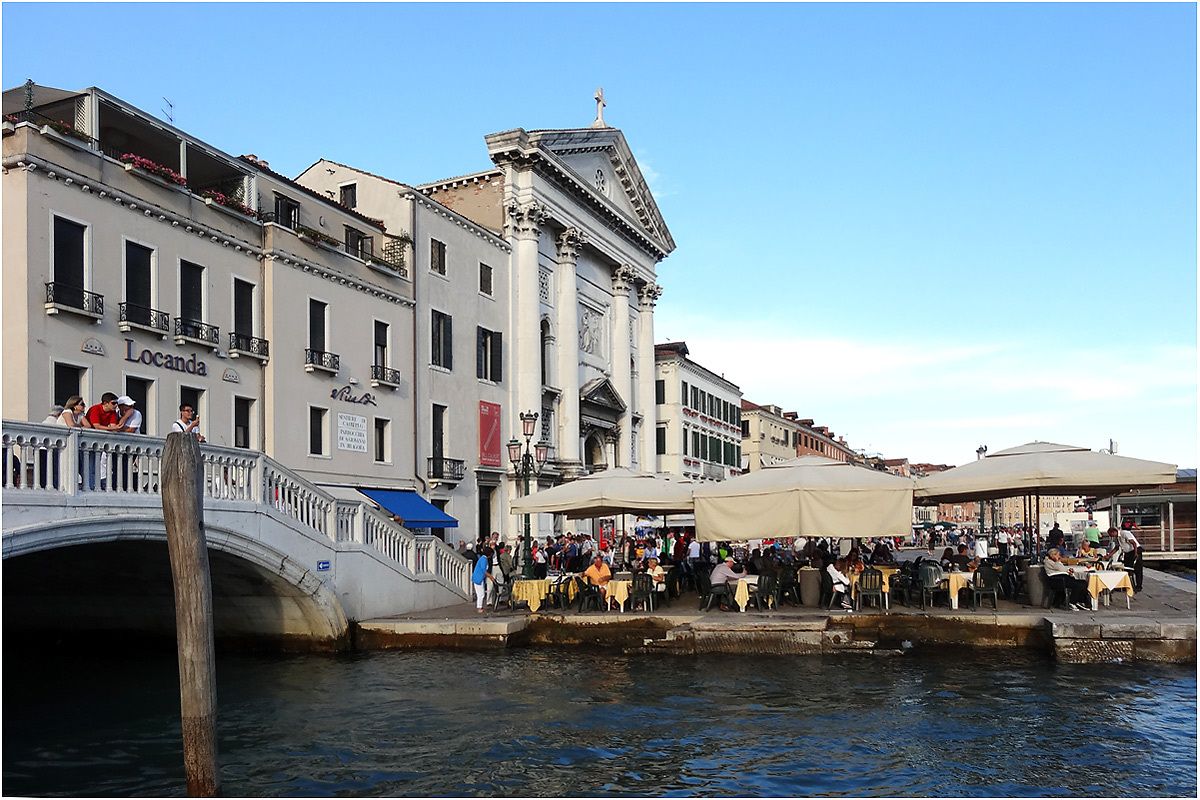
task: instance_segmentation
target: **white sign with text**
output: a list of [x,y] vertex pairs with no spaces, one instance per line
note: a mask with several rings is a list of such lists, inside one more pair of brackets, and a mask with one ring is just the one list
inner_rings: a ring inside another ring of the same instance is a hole
[[342,413],[337,414],[337,449],[356,452],[368,452],[367,417]]

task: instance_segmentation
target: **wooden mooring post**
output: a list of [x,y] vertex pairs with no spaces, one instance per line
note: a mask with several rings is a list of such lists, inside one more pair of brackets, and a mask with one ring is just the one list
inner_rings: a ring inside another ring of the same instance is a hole
[[211,581],[203,519],[203,467],[199,442],[189,434],[173,433],[167,436],[161,464],[162,503],[174,587],[184,763],[188,796],[211,797],[219,793],[219,773],[217,767],[215,660]]

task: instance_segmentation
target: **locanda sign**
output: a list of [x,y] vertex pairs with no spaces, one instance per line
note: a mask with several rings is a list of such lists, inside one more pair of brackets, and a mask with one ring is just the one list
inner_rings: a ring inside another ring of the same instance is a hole
[[126,345],[125,361],[139,363],[173,371],[184,372],[201,376],[206,376],[208,372],[205,362],[200,360],[193,354],[189,357],[144,349],[139,353],[135,352],[136,343],[130,339],[125,339]]
[[330,395],[332,399],[344,401],[352,403],[367,405],[378,405],[373,394],[369,392],[365,392],[360,395],[354,395],[351,386],[346,385],[338,389],[331,390]]

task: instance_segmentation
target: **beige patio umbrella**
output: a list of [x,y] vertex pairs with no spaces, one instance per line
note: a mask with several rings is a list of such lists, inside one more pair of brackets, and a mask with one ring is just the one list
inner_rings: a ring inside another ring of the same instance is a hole
[[697,537],[702,541],[729,541],[794,536],[859,538],[908,534],[911,529],[913,480],[820,456],[804,456],[721,482],[700,486],[694,493]]
[[510,505],[513,514],[540,513],[560,513],[574,519],[597,517],[626,513],[645,513],[659,515],[687,513],[693,510],[692,491],[694,483],[674,476],[635,472],[625,468],[612,468],[516,499]]
[[1037,493],[1108,496],[1134,488],[1155,486],[1176,482],[1176,465],[1102,453],[1085,448],[1044,442],[1034,442],[997,452],[973,462],[919,479],[914,496],[918,502],[952,502],[988,500]]

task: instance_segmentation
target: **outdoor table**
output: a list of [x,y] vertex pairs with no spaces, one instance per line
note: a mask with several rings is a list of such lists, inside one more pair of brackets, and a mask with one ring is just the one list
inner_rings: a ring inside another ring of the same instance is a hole
[[797,581],[800,588],[800,598],[803,606],[817,607],[820,603],[821,583],[821,570],[813,567],[803,567],[798,570]]
[[615,601],[619,604],[620,610],[623,613],[625,609],[625,604],[628,599],[629,594],[632,584],[632,580],[620,580],[612,579],[604,586],[606,601]]
[[543,600],[550,590],[551,581],[547,579],[519,579],[513,582],[512,591],[512,600],[517,601],[524,601],[528,603],[531,612],[537,612]]
[[958,610],[958,595],[960,590],[972,588],[974,585],[976,572],[949,572],[944,575],[948,586],[950,605],[952,609]]
[[[1134,592],[1128,573],[1122,570],[1106,570],[1098,571],[1090,570],[1086,572],[1086,578],[1080,576],[1083,572],[1072,570],[1072,576],[1087,581],[1087,590],[1091,598],[1091,606],[1093,611],[1098,610],[1098,602],[1101,592],[1106,590],[1110,592],[1118,590],[1124,590],[1126,594],[1127,608],[1131,608],[1130,599]],[[1109,604],[1108,597],[1105,605]]]
[[[883,583],[882,588],[885,607],[890,608],[889,582],[892,576],[899,572],[899,567],[878,566],[873,568],[879,570],[883,576]],[[854,572],[849,576],[850,580],[850,596],[851,600],[855,600],[857,593],[857,586],[861,573]]]
[[[737,579],[736,584],[730,587],[732,590],[733,598],[738,605],[741,612],[744,613],[749,599],[749,584],[753,583],[757,586],[758,576],[751,575]],[[728,586],[732,581],[727,581]]]

